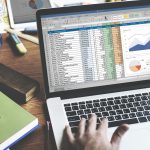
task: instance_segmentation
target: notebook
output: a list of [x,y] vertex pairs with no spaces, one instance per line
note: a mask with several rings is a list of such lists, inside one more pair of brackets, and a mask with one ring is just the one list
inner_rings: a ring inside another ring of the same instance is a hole
[[45,89],[49,113],[55,138],[56,143],[58,150],[61,150],[61,143],[64,129],[66,125],[70,126],[73,133],[77,133],[79,121],[83,118],[88,119],[93,112],[98,116],[97,123],[98,125],[103,117],[107,117],[109,122],[108,137],[109,139],[116,128],[116,127],[124,123],[130,124],[130,131],[124,136],[119,150],[142,150],[140,149],[149,150],[150,148],[150,122],[150,67],[150,35],[149,31],[150,27],[150,1],[139,1],[135,2],[127,2],[100,4],[95,5],[41,10],[37,12],[37,18],[39,34],[41,55],[45,85]]
[[28,135],[31,132],[35,130],[38,126],[38,119],[25,110],[20,106],[14,102],[8,97],[1,92],[0,93],[0,150],[3,150],[8,148],[24,137]]

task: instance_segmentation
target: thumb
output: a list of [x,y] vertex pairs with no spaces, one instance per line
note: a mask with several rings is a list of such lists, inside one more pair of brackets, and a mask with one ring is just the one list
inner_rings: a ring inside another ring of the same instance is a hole
[[127,124],[124,124],[122,125],[116,129],[111,139],[111,143],[115,150],[119,149],[119,146],[122,138],[124,134],[128,131],[129,127]]

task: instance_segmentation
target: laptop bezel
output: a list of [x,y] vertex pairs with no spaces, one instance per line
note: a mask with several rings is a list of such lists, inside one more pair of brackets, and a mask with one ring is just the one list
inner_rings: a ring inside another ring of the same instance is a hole
[[110,3],[98,4],[82,6],[64,7],[60,8],[46,9],[42,9],[37,11],[36,15],[37,21],[38,35],[40,43],[40,50],[42,66],[44,81],[44,83],[46,98],[57,97],[61,97],[61,99],[72,98],[78,97],[89,96],[93,95],[110,93],[138,89],[146,88],[150,87],[150,80],[146,80],[133,82],[124,83],[109,85],[93,87],[64,91],[54,92],[50,93],[49,90],[47,73],[46,62],[44,47],[43,37],[42,30],[41,20],[41,16],[45,15],[54,14],[68,13],[85,11],[98,10],[103,10],[121,8],[132,7],[141,6],[150,5],[150,1],[129,1],[131,2],[126,2]]

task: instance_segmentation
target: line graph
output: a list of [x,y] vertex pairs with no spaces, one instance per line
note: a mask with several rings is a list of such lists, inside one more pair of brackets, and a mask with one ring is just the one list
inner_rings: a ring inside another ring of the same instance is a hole
[[147,34],[135,34],[129,38],[129,42],[130,40],[131,42],[129,46],[129,50],[130,52],[133,51],[148,50],[150,50],[150,33],[145,33]]

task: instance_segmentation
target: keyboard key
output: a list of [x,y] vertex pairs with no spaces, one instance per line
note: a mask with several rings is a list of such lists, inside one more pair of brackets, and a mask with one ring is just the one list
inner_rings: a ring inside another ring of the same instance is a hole
[[109,116],[108,119],[108,121],[114,121],[114,117],[113,116]]
[[119,105],[121,109],[125,109],[126,107],[126,105],[124,104],[120,104],[122,105]]
[[114,105],[114,102],[112,101],[108,101],[107,104],[110,105]]
[[68,121],[72,122],[73,121],[79,121],[80,119],[80,117],[78,116],[74,116],[72,117],[68,117]]
[[150,94],[147,93],[142,93],[142,95],[146,96]]
[[84,102],[79,102],[79,105],[84,105],[86,103]]
[[90,109],[86,109],[84,110],[85,114],[90,114],[91,112],[91,110]]
[[67,116],[73,116],[77,115],[76,111],[72,111],[70,112],[66,112]]
[[144,106],[145,111],[146,110],[150,110],[150,106]]
[[126,108],[128,109],[123,109],[124,113],[130,113],[130,109]]
[[135,108],[130,108],[130,111],[133,112],[137,112],[137,109]]
[[70,127],[77,127],[78,126],[80,121],[77,121],[73,122],[69,122]]
[[96,107],[100,107],[100,104],[98,103],[94,103],[93,106]]
[[109,112],[110,116],[115,115],[116,115],[116,112],[115,111],[111,111]]
[[94,103],[98,103],[99,101],[99,99],[95,100],[93,100]]
[[90,103],[85,105],[87,106],[85,107],[89,108],[93,108],[93,105]]
[[121,115],[116,115],[115,118],[117,120],[121,120],[121,118],[122,120]]
[[128,100],[124,98],[120,101],[123,103],[128,103]]
[[106,100],[114,100],[114,98],[109,98]]
[[82,115],[79,117],[83,118],[88,119],[87,115]]
[[100,102],[108,101],[107,100],[105,97],[104,99],[100,99]]
[[123,111],[121,110],[116,110],[116,113],[119,114],[123,114]]
[[135,119],[129,119],[117,121],[109,122],[109,127],[114,127],[119,126],[123,124],[133,124],[138,123],[138,122],[137,118],[133,118]]
[[97,108],[93,108],[92,110],[91,108],[92,113],[97,113],[98,111],[98,109]]
[[137,110],[140,111],[144,111],[144,108],[142,107],[137,107]]
[[80,110],[76,112],[78,113],[76,114],[80,115],[84,114],[84,111],[82,110]]
[[142,101],[140,102],[141,106],[143,106],[147,105],[146,101]]
[[128,108],[134,107],[133,106],[133,104],[131,103],[127,103],[129,104],[126,104]]
[[142,94],[135,94],[136,97],[142,96]]
[[71,103],[72,106],[77,105],[79,104],[77,103]]
[[64,107],[69,107],[71,105],[69,104],[64,104]]
[[88,104],[92,103],[92,101],[86,101],[86,104]]
[[117,104],[121,104],[121,101],[119,100],[114,100],[114,103]]
[[119,108],[119,106],[117,105],[113,105],[115,106],[112,106],[114,110],[120,109]]
[[137,117],[139,117],[143,116],[143,113],[142,112],[138,112],[136,113]]
[[102,114],[104,117],[109,116],[109,113],[107,112],[102,112]]
[[147,122],[147,118],[145,117],[141,117],[137,119],[139,119],[139,122]]
[[101,113],[96,113],[96,116],[99,117],[97,118],[102,117]]
[[78,131],[78,127],[72,127],[71,129],[72,133],[77,133]]
[[130,118],[135,118],[136,116],[136,114],[135,113],[131,113],[129,114]]
[[148,97],[146,96],[142,96],[141,99],[144,100],[148,100]]
[[79,110],[79,108],[76,104],[76,106],[72,106],[72,109],[75,110]]
[[141,101],[141,97],[135,97],[135,101]]
[[129,115],[127,114],[123,114],[122,117],[124,119],[128,119],[129,117]]
[[129,98],[128,101],[129,103],[134,102],[134,98]]
[[128,96],[121,96],[122,99],[124,99],[128,98]]
[[150,115],[150,111],[145,111],[143,112],[144,116],[146,116]]
[[121,99],[121,97],[116,97],[113,99]]
[[103,106],[107,106],[107,103],[105,102],[100,102],[100,105]]
[[148,99],[147,104],[150,105],[150,100],[149,101]]
[[108,111],[112,110],[112,107],[111,106],[107,106],[106,109]]
[[131,98],[135,97],[135,95],[128,95],[129,98]]
[[105,108],[104,107],[100,107],[99,110],[99,112],[101,112],[105,111]]
[[86,109],[86,106],[84,105],[79,105],[79,108],[82,109]]
[[71,107],[65,107],[65,111],[71,111],[72,110]]
[[133,103],[134,107],[136,107],[140,106],[140,103],[139,102],[135,102]]

